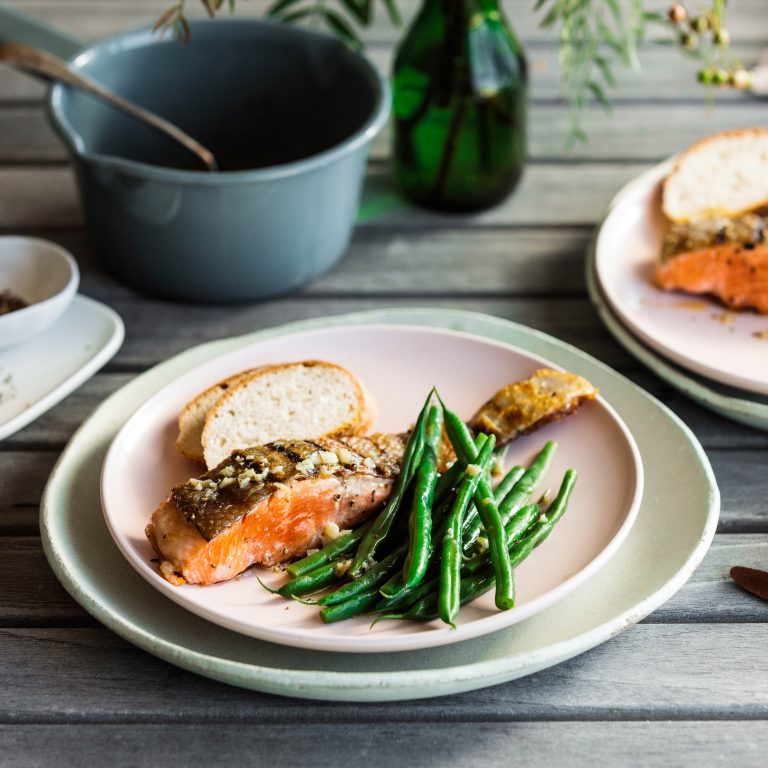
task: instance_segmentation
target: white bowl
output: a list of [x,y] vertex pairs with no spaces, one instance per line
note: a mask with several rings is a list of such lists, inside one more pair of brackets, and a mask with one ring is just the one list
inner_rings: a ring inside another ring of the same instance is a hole
[[30,306],[0,316],[0,349],[22,342],[44,331],[60,317],[73,299],[79,284],[79,270],[73,257],[60,246],[40,239],[4,235],[0,240],[0,292],[8,289],[26,301]]

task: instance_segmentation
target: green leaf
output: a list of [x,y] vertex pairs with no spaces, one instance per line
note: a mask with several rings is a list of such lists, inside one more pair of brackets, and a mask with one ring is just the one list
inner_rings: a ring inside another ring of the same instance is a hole
[[[266,16],[272,17],[281,16],[284,10],[303,1],[301,0],[276,0],[266,11]],[[231,0],[232,3],[235,0]]]
[[334,10],[326,8],[318,8],[318,13],[335,33],[355,48],[361,49],[363,46],[362,42],[354,29],[344,17]]
[[354,17],[362,25],[366,26],[370,23],[371,7],[371,3],[359,0],[338,0],[346,9],[350,15]]
[[600,105],[608,112],[612,111],[612,107],[607,95],[602,87],[595,81],[590,81],[586,84],[589,90]]
[[391,23],[396,27],[402,26],[402,19],[396,4],[396,0],[382,0],[388,13]]
[[292,23],[317,14],[318,10],[316,6],[305,7],[279,16],[278,18],[284,23]]
[[610,62],[605,57],[597,56],[594,60],[594,64],[600,71],[603,78],[607,84],[613,87],[616,85],[616,81],[611,69]]

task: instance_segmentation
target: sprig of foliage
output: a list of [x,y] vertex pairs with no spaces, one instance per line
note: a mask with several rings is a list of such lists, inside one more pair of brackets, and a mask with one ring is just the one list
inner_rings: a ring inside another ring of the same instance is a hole
[[[375,6],[382,5],[391,21],[395,26],[401,25],[401,18],[395,0],[275,0],[266,12],[267,17],[286,23],[307,22],[316,22],[325,26],[333,33],[342,38],[354,48],[362,48],[363,44],[355,27],[368,27],[373,19]],[[187,0],[179,0],[156,21],[155,29],[162,32],[172,31],[183,41],[188,41],[190,34],[190,28],[185,13]],[[213,17],[226,5],[230,13],[235,10],[237,0],[200,0],[209,16]]]
[[588,141],[582,125],[584,111],[594,100],[608,112],[612,107],[607,92],[616,85],[614,69],[617,64],[638,69],[637,47],[644,37],[648,15],[644,12],[642,0],[630,0],[625,4],[626,14],[618,0],[536,0],[534,8],[544,14],[539,25],[542,29],[557,31],[560,46],[559,53],[563,87],[569,100],[570,124],[567,145]]
[[[700,57],[705,65],[699,72],[699,81],[707,85],[750,88],[750,75],[728,51],[729,39],[724,20],[726,0],[709,0],[711,6],[693,19],[682,3],[674,3],[665,14],[645,10],[644,0],[533,0],[535,11],[542,13],[540,27],[557,33],[563,88],[569,102],[570,123],[566,146],[588,141],[582,125],[585,110],[594,102],[609,112],[611,108],[609,93],[616,85],[614,71],[617,65],[639,69],[637,50],[644,38],[647,24],[659,24],[670,34],[666,42],[678,45],[683,52]],[[382,6],[393,24],[398,26],[401,22],[396,0],[274,0],[266,13],[267,17],[287,23],[304,22],[321,24],[356,48],[363,46],[357,29],[371,25],[376,7]],[[157,21],[155,29],[162,31],[173,30],[182,41],[189,38],[190,28],[185,15],[187,0],[178,0]],[[199,0],[212,18],[226,6],[231,13],[235,10],[237,0]]]

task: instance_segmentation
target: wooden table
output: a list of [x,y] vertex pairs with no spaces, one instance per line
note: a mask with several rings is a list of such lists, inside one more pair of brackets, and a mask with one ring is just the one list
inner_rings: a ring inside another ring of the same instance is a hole
[[[709,109],[692,76],[696,66],[668,48],[648,46],[642,50],[643,72],[621,75],[612,117],[596,112],[586,120],[591,142],[569,154],[562,149],[567,112],[559,97],[555,48],[537,27],[528,2],[513,2],[509,14],[526,43],[533,74],[529,167],[518,193],[494,210],[475,217],[445,217],[398,207],[359,227],[347,257],[336,269],[297,294],[263,304],[201,307],[150,300],[116,283],[101,270],[88,247],[66,153],[45,122],[40,86],[11,71],[0,71],[0,231],[45,236],[69,248],[81,262],[83,292],[113,306],[124,319],[128,333],[122,349],[105,369],[38,421],[0,444],[0,765],[94,765],[228,764],[255,756],[265,765],[486,765],[768,765],[768,605],[743,593],[727,579],[731,564],[768,567],[768,434],[733,424],[688,402],[638,365],[605,331],[586,297],[583,274],[584,248],[604,205],[623,183],[699,136],[724,127],[766,123],[768,104],[733,94],[724,95]],[[96,623],[60,588],[42,553],[38,531],[38,504],[47,475],[73,431],[100,401],[146,368],[196,343],[300,319],[375,307],[416,305],[477,310],[530,325],[573,343],[614,367],[670,405],[693,428],[712,461],[722,493],[721,525],[709,554],[690,582],[669,602],[638,625],[592,651],[544,672],[495,688],[439,699],[380,705],[329,704],[274,697],[233,688],[187,673],[137,650]],[[171,0],[18,0],[15,4],[87,39],[153,19]],[[768,44],[768,19],[763,0],[735,0],[729,13],[735,48],[749,62]],[[388,192],[385,137],[374,146],[367,188],[369,197]],[[369,33],[371,55],[386,67],[395,35],[381,20]],[[246,13],[257,13],[264,2],[241,3]]]

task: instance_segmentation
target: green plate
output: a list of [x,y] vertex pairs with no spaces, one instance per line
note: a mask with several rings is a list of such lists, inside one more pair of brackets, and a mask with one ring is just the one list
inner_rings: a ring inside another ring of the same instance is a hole
[[[330,700],[379,701],[429,697],[476,689],[527,675],[574,656],[616,635],[658,607],[682,586],[706,554],[716,528],[719,511],[719,491],[704,451],[686,426],[664,406],[617,373],[578,350],[540,332],[486,315],[446,310],[383,310],[298,323],[196,347],[142,374],[106,400],[77,431],[54,468],[43,496],[40,531],[48,560],[67,591],[97,619],[130,642],[180,667],[238,686],[290,696]],[[148,397],[182,373],[238,346],[299,331],[354,323],[418,325],[454,329],[516,345],[589,377],[623,418],[638,443],[645,471],[645,492],[638,518],[626,541],[606,566],[561,602],[523,622],[481,638],[432,649],[392,654],[345,654],[301,650],[263,642],[222,629],[172,604],[139,576],[120,555],[103,522],[99,496],[100,467],[108,446],[123,423]]]

